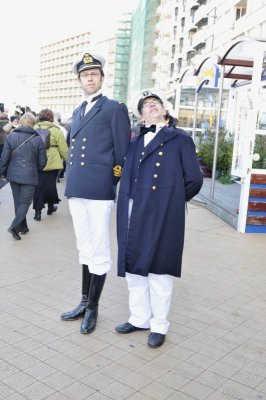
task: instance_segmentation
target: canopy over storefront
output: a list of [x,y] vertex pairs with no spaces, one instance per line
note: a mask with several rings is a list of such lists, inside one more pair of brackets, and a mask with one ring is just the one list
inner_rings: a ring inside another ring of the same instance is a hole
[[[241,155],[242,165],[242,174],[240,175],[242,183],[239,210],[239,223],[238,230],[245,233],[245,229],[248,201],[248,196],[252,167],[253,152],[257,127],[258,112],[260,107],[259,100],[263,85],[266,78],[266,39],[259,39],[247,37],[243,37],[234,41],[225,49],[221,49],[217,55],[212,55],[203,59],[195,69],[191,68],[185,70],[179,81],[181,84],[187,81],[193,82],[192,75],[197,77],[196,81],[193,85],[195,88],[195,96],[197,99],[197,93],[204,84],[219,88],[219,97],[216,121],[214,153],[210,199],[212,199],[214,194],[215,177],[217,160],[217,152],[221,114],[222,93],[225,86],[235,88],[244,85],[248,85],[249,89],[248,105],[246,108],[246,119],[242,125],[242,140],[245,144]],[[193,135],[195,132],[195,120],[194,124]],[[195,108],[197,108],[197,101],[195,101]],[[263,174],[266,174],[266,170],[264,170]],[[194,116],[196,119],[196,110]]]

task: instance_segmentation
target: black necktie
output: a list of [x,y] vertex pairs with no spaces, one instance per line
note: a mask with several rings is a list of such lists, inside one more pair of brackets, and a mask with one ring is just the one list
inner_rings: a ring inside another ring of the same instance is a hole
[[92,98],[91,102],[93,102],[97,100],[102,97],[102,94],[100,94],[98,95],[93,98]]
[[156,130],[156,125],[152,125],[149,127],[141,126],[140,129],[140,134],[144,135],[148,132],[155,132]]
[[81,119],[84,117],[87,104],[89,103],[85,100],[81,105],[81,109],[80,116]]

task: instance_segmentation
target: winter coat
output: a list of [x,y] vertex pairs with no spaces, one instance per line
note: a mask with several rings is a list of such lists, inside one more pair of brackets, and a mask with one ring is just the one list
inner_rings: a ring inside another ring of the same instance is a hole
[[[191,138],[183,130],[164,127],[160,130],[152,141],[144,149],[144,140],[143,135],[135,137],[130,143],[123,170],[118,198],[117,213],[118,259],[118,276],[125,276],[125,272],[146,276],[150,273],[159,274],[168,274],[177,277],[181,277],[181,268],[184,238],[185,218],[185,202],[188,201],[198,193],[203,183],[203,177],[198,164],[195,152],[195,146]],[[129,193],[133,169],[135,173],[134,177],[135,187],[134,198],[129,227],[128,222]],[[138,167],[134,169],[135,157],[137,158]]]
[[50,132],[50,148],[46,150],[47,160],[47,164],[43,170],[46,171],[55,170],[59,170],[63,169],[63,165],[62,160],[66,161],[67,155],[68,150],[66,141],[62,132],[60,128],[54,123],[47,121],[42,121],[35,125],[35,129],[42,128],[40,129],[45,129],[49,128]]
[[[43,169],[47,161],[45,149],[42,139],[39,136],[36,131],[31,128],[19,127],[9,134],[6,139],[0,161],[0,176],[4,175],[9,182],[13,182],[21,184],[36,185],[38,184],[38,172]],[[36,135],[24,144],[17,150],[15,150],[17,147],[33,135]]]

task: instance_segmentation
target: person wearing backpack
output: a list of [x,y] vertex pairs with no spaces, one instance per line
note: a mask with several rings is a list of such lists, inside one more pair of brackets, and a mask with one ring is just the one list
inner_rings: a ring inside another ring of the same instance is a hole
[[68,149],[65,138],[61,130],[54,122],[54,115],[52,110],[48,109],[42,109],[38,116],[39,121],[34,128],[40,136],[41,136],[46,148],[47,159],[47,163],[43,170],[39,175],[39,183],[35,191],[33,202],[33,208],[35,211],[34,219],[37,221],[41,221],[42,208],[45,208],[45,204],[47,204],[47,215],[52,215],[57,209],[56,204],[59,204],[60,200],[57,191],[56,182],[59,171],[63,169],[63,161],[66,161]]

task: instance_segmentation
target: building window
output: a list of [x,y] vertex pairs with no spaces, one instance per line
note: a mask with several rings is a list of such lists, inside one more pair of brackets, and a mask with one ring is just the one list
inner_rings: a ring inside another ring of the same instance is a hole
[[182,58],[179,58],[178,61],[177,65],[178,69],[178,72],[179,74],[182,68]]
[[243,0],[239,1],[235,6],[236,14],[236,20],[240,19],[242,17],[246,14],[247,2],[247,0]]
[[174,42],[176,40],[177,30],[177,26],[174,26],[173,31],[173,36]]
[[214,25],[216,21],[217,16],[216,13],[216,7],[214,7],[208,14],[208,26]]
[[181,22],[182,32],[184,32],[185,21],[185,17],[183,17],[182,19],[181,17]]
[[182,53],[183,49],[183,43],[184,39],[182,38],[180,38],[179,43],[179,53]]
[[176,7],[175,10],[175,21],[177,21],[178,13],[178,7]]
[[246,14],[246,8],[244,7],[237,7],[236,10],[236,20],[240,19],[242,17]]
[[174,71],[174,63],[171,63],[170,70],[170,77],[173,77]]
[[172,45],[172,58],[174,58],[175,54],[175,50],[176,46],[174,45]]

